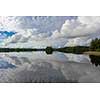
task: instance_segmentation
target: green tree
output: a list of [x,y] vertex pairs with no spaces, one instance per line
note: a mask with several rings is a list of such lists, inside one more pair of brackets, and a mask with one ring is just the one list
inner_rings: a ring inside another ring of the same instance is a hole
[[90,50],[95,51],[100,51],[100,39],[96,38],[97,39],[92,40],[90,46]]

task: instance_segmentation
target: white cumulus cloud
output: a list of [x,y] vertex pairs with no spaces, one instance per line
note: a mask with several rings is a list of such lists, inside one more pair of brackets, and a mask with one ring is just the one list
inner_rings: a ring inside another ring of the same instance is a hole
[[54,17],[48,16],[42,17],[44,16],[33,16],[35,17],[25,16],[21,17],[21,16],[14,17],[0,17],[0,30],[5,30],[18,32],[16,34],[11,37],[8,38],[4,40],[2,44],[9,47],[17,47],[15,46],[24,47],[45,47],[49,45],[58,47],[67,46],[84,45],[89,45],[89,44],[93,37],[100,36],[100,17],[98,16],[80,16],[76,18],[69,19],[66,17]]
[[73,39],[69,39],[67,43],[65,44],[69,46],[72,45],[84,45],[89,44],[91,39],[96,36],[99,36],[100,34],[100,17],[98,16],[99,17],[95,16],[80,16],[82,17],[77,17],[79,18],[72,20],[74,19],[70,20],[65,20],[67,21],[63,24],[60,32],[61,34],[62,35],[67,38],[71,38]]

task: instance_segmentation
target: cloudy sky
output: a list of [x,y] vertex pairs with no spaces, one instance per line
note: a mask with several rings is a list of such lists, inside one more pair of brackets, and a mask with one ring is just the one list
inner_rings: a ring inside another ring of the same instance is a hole
[[100,37],[100,17],[98,16],[1,16],[0,19],[0,47],[34,47],[36,48],[41,47],[43,48],[47,46],[60,47],[68,46],[85,45],[89,45],[92,39],[97,38],[95,37]]

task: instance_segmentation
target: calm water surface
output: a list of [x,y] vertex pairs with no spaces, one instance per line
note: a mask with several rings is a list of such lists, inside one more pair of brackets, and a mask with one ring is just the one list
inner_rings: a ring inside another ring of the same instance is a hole
[[48,55],[44,52],[22,52],[18,53],[0,53],[0,82],[12,82],[16,83],[17,82],[19,83],[34,82],[38,83],[42,82],[42,83],[46,82],[46,83],[50,82],[55,83],[53,82],[62,83],[73,83],[82,82],[80,83],[87,82],[93,83],[96,82],[100,82],[100,57],[84,55],[69,54],[65,53],[55,52],[51,55]]

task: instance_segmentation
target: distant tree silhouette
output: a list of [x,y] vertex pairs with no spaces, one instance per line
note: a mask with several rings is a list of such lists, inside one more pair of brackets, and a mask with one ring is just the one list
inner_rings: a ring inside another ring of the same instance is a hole
[[86,51],[89,51],[89,47],[85,46],[77,46],[73,47],[66,47],[57,49],[57,51],[68,53],[74,53],[78,54],[82,53]]
[[47,54],[52,54],[53,52],[53,48],[49,46],[45,48],[47,49],[45,50]]

